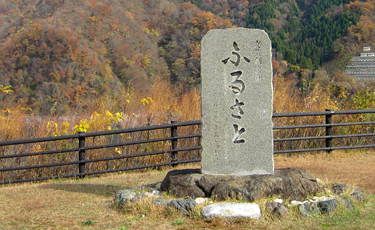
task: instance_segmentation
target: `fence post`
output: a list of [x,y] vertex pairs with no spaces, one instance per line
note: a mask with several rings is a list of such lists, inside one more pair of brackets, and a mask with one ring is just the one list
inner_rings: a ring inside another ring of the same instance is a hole
[[[326,124],[332,124],[332,115],[334,112],[334,110],[330,109],[325,109],[330,113],[325,116],[325,120]],[[333,134],[333,127],[331,126],[326,126],[326,136],[332,136]],[[332,139],[333,138],[329,137],[325,139],[327,148],[331,148],[332,146]],[[327,152],[328,154],[332,152],[332,150],[327,150]]]
[[[86,137],[80,136],[86,132],[78,132],[79,136],[80,134],[79,141],[79,149],[80,147],[79,154],[79,161],[85,161],[85,150],[81,148],[84,148],[85,146],[85,138]],[[81,174],[85,173],[85,163],[83,162],[84,163],[79,163],[79,173]],[[83,178],[85,176],[83,175],[79,177]]]
[[[171,137],[174,138],[172,137],[176,137],[178,136],[178,132],[177,127],[173,127],[172,125],[171,130]],[[177,151],[172,151],[171,154],[172,159],[171,161],[172,163],[177,161],[178,160]],[[172,139],[171,142],[171,150],[173,150],[177,149],[177,143],[178,139]],[[171,124],[176,123],[178,122],[176,121],[171,121]],[[173,167],[177,166],[177,164],[172,164]]]

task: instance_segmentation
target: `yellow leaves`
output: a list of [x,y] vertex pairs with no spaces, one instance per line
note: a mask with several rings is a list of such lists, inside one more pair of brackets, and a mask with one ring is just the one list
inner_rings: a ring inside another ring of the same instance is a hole
[[91,19],[92,22],[96,22],[97,20],[98,19],[94,16],[88,18]]
[[119,148],[116,147],[115,149],[115,153],[116,152],[121,155],[122,153]]
[[232,24],[230,20],[229,19],[225,19],[224,21],[226,28],[232,28],[233,25]]
[[5,114],[10,114],[13,112],[8,108],[4,110],[1,111]]
[[195,42],[193,46],[192,47],[191,58],[196,60],[200,60],[200,50],[201,46],[199,42]]
[[150,65],[152,55],[151,53],[147,53],[149,54],[145,55],[141,61],[142,65],[144,68],[148,67],[149,63]]
[[95,111],[92,115],[91,113],[91,119],[95,119],[93,118],[97,117],[101,115],[96,112]]
[[27,47],[28,45],[29,47],[29,43],[28,39],[25,39],[23,42],[23,46]]
[[90,128],[90,121],[86,120],[88,119],[84,119],[80,121],[79,125],[77,125],[73,128],[75,129],[75,133],[84,132],[88,132],[88,131]]
[[131,12],[127,11],[124,13],[125,16],[131,19],[134,19],[133,14]]
[[107,110],[105,111],[105,115],[107,115],[107,116],[112,118],[113,116],[113,114]]
[[144,28],[143,31],[144,32],[148,34],[150,34],[151,33],[149,29],[148,28]]
[[121,120],[124,119],[123,112],[119,113],[118,112],[114,115],[116,116],[112,119],[117,123]]
[[64,135],[68,134],[70,124],[68,123],[70,122],[65,122],[60,126],[60,130],[59,131],[59,126],[56,122],[52,121],[51,121],[47,123],[48,136],[49,135],[57,136]]
[[157,38],[159,35],[159,34],[155,29],[151,29],[151,30],[146,27],[143,29],[143,33],[144,32],[147,34],[155,35]]
[[185,65],[185,60],[180,58],[178,59],[172,64],[172,68],[175,69],[181,68],[180,67]]
[[30,108],[26,108],[22,107],[21,110],[23,111],[30,112],[34,111]]
[[143,98],[141,99],[141,103],[144,107],[145,106],[151,103],[153,100],[151,97],[146,97],[148,98]]
[[79,125],[74,126],[75,132],[75,133],[82,132],[89,132],[100,131],[104,128],[108,130],[112,130],[112,126],[110,126],[114,123],[118,123],[119,121],[124,119],[124,115],[122,112],[118,112],[114,114],[107,110],[102,113],[100,113],[94,112],[91,116],[91,120],[84,119],[80,121]]
[[292,72],[296,72],[300,71],[300,67],[297,65],[291,65],[290,69]]
[[47,135],[51,136],[58,136],[65,135],[69,134],[69,131],[70,123],[67,121],[62,124],[61,123],[59,128],[59,125],[54,121],[49,121],[46,126],[47,130]]
[[9,93],[13,93],[14,92],[11,88],[13,87],[11,85],[7,86],[0,85],[0,93],[4,93],[8,94]]
[[130,67],[134,65],[135,65],[135,61],[129,60],[125,57],[123,57],[123,62],[128,66],[126,67]]

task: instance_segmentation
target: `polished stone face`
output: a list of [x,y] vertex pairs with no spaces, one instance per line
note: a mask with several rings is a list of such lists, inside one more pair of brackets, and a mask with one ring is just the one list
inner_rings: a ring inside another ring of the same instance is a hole
[[271,43],[267,34],[263,30],[253,29],[237,28],[235,29],[212,30],[207,33],[202,40],[201,47],[202,98],[202,173],[209,174],[226,174],[237,175],[274,174],[272,120],[273,100],[271,50]]

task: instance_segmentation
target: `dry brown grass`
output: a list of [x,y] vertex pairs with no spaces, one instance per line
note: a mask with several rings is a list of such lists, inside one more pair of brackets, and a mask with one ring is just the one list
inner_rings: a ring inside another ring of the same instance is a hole
[[[0,229],[121,229],[171,229],[247,229],[251,228],[262,229],[303,229],[308,228],[319,229],[329,226],[334,229],[351,229],[357,225],[362,229],[372,229],[375,219],[374,209],[375,205],[375,197],[358,206],[355,212],[344,212],[338,216],[332,215],[306,219],[294,214],[294,209],[290,218],[285,220],[279,220],[272,217],[269,213],[265,212],[261,220],[238,219],[234,220],[216,219],[208,221],[203,219],[199,214],[199,210],[203,207],[198,207],[192,218],[187,218],[174,209],[164,208],[151,205],[150,200],[128,206],[122,210],[118,210],[112,207],[113,196],[118,190],[161,181],[169,169],[161,171],[153,171],[112,174],[76,180],[57,180],[40,183],[31,183],[0,186]],[[375,188],[374,182],[375,169],[374,164],[375,152],[356,152],[334,152],[329,155],[323,154],[303,154],[291,157],[275,156],[275,162],[276,168],[285,167],[298,167],[306,169],[318,177],[329,182],[344,183],[364,189],[369,193],[373,193]],[[188,168],[199,167],[198,163],[191,165],[178,166],[178,168]],[[84,225],[84,221],[93,223],[93,225]],[[259,202],[262,206],[265,200]]]
[[375,155],[374,151],[352,151],[348,152],[338,151],[334,151],[330,154],[324,153],[300,154],[296,154],[290,157],[281,156],[275,156],[275,168],[298,167],[305,169],[324,181],[345,183],[350,186],[357,186],[369,193],[375,194]]
[[[91,109],[79,115],[68,115],[64,117],[46,117],[33,116],[23,109],[21,105],[8,111],[0,111],[0,141],[16,140],[40,137],[65,135],[77,132],[76,126],[80,125],[87,132],[103,131],[104,130],[137,127],[168,123],[172,120],[183,121],[197,120],[200,116],[200,92],[196,90],[185,90],[181,87],[172,86],[168,81],[157,79],[147,92],[133,92],[122,96],[122,106],[110,102],[110,98],[105,99],[101,98],[95,101],[96,105],[88,107]],[[120,155],[130,155],[145,152],[159,151],[163,149],[169,149],[170,142],[160,143],[148,144],[86,151],[86,159],[94,159],[108,157],[116,157]],[[8,168],[31,165],[58,163],[78,160],[76,153],[63,153],[59,154],[25,157],[14,159],[0,159],[0,165],[4,168]],[[43,151],[76,148],[77,144],[76,140],[66,140],[54,142],[47,142],[15,146],[0,147],[0,156]],[[169,136],[169,130],[154,130],[123,135],[105,136],[86,139],[86,146],[101,145],[132,141],[144,140]],[[156,164],[170,161],[170,156],[153,156],[106,162],[93,163],[87,166],[86,171],[97,171],[144,165],[145,164]],[[75,171],[76,166],[62,166],[64,167],[44,168],[0,173],[0,181],[23,179],[69,174]],[[198,134],[197,127],[184,127],[179,130],[180,136],[189,133],[191,129]],[[194,157],[199,153],[195,151],[189,156],[182,156],[181,160]],[[184,147],[188,145],[187,141],[179,140],[179,147]],[[195,146],[199,140],[195,137]],[[115,111],[120,108],[126,111]],[[122,116],[123,120],[117,119]]]
[[[147,91],[136,89],[125,91],[115,100],[104,95],[96,100],[83,112],[78,115],[70,114],[64,117],[33,116],[29,110],[23,110],[21,105],[8,111],[0,111],[0,141],[14,140],[38,137],[65,135],[75,133],[77,124],[88,125],[87,132],[101,131],[111,129],[129,128],[168,123],[172,120],[183,121],[199,120],[201,115],[200,108],[201,99],[199,89],[187,89],[182,86],[176,86],[162,79],[156,79]],[[336,110],[344,108],[338,103],[331,100],[331,94],[318,85],[307,95],[303,95],[293,81],[286,78],[279,77],[274,80],[274,113],[310,111],[323,111],[327,108]],[[85,151],[86,159],[92,159],[157,151],[169,148],[170,142]],[[39,164],[48,164],[66,162],[78,160],[76,153],[66,153],[47,156],[24,157],[17,159],[0,159],[0,165],[5,168],[15,167]],[[150,164],[155,164],[170,161],[170,156],[156,156],[106,162],[91,163],[85,171],[99,171]],[[0,147],[0,155],[5,155],[73,148],[77,147],[76,139],[51,143],[41,143],[16,146]],[[155,130],[155,131],[103,137],[87,138],[86,145],[103,145],[142,139],[160,138],[169,136],[169,130]],[[46,169],[42,168],[27,171],[0,172],[0,180],[12,180],[68,174],[74,170],[76,166],[65,166]],[[280,130],[275,131],[275,138],[314,136],[324,135],[325,128],[317,128],[313,129],[302,129]],[[324,116],[318,117],[303,117],[281,118],[273,119],[276,126],[324,123]],[[274,147],[278,150],[321,147],[324,140],[311,141],[277,142]],[[334,139],[334,144],[340,142],[340,145],[368,144],[373,142],[375,138],[371,137],[364,138]],[[356,127],[334,128],[335,134],[350,134],[362,132],[373,132],[373,127]],[[353,116],[334,116],[334,122],[367,121],[374,118],[357,117]],[[179,147],[185,147],[199,145],[199,138],[185,140],[179,140]],[[199,127],[180,127],[179,135],[199,133]],[[190,159],[199,157],[199,151],[183,153],[181,160]],[[122,113],[124,119],[115,124],[116,112]]]
[[[161,171],[153,171],[113,174],[79,180],[61,180],[15,185],[0,186],[0,229],[118,229],[122,227],[128,229],[244,229],[253,228],[262,229],[285,228],[299,229],[310,228],[320,229],[325,226],[315,223],[329,220],[303,219],[297,216],[286,222],[276,220],[266,214],[260,221],[242,220],[231,221],[220,219],[205,221],[196,212],[193,218],[185,218],[173,209],[163,209],[153,206],[147,201],[142,204],[135,204],[129,208],[127,212],[121,212],[111,207],[114,195],[118,190],[144,184],[154,183],[163,179],[168,169]],[[196,90],[186,91],[182,88],[173,88],[169,82],[159,80],[154,83],[150,90],[145,94],[134,92],[122,97],[123,104],[114,106],[106,100],[98,100],[92,110],[78,116],[69,117],[69,127],[65,128],[63,119],[56,117],[45,117],[40,120],[30,120],[26,125],[25,121],[29,115],[20,108],[13,108],[10,113],[4,112],[0,117],[0,141],[74,133],[74,127],[83,119],[89,119],[92,113],[104,114],[107,109],[114,113],[120,109],[128,116],[120,128],[166,123],[172,120],[187,121],[200,119],[200,92]],[[289,157],[283,156],[275,156],[275,168],[288,167],[298,167],[306,169],[324,181],[347,184],[364,190],[370,194],[375,194],[375,153],[371,151],[363,151],[341,152],[335,151],[329,155],[321,153],[293,155]],[[335,102],[331,101],[329,95],[318,87],[309,96],[301,97],[292,83],[285,82],[284,78],[275,82],[274,112],[322,111],[326,108],[341,109]],[[313,118],[293,118],[276,121],[274,125],[307,124],[314,123]],[[358,227],[371,229],[372,225],[366,222],[367,214],[373,222],[375,217],[373,212],[367,212],[363,206]],[[131,154],[135,151],[154,151],[161,146],[148,145],[130,149],[120,148],[122,154]],[[159,163],[167,159],[155,158],[144,158],[125,163],[133,165]],[[117,154],[117,150],[87,153],[90,159]],[[285,132],[285,136],[314,136],[307,130],[294,130]],[[27,159],[28,163],[46,163],[50,161],[44,157]],[[95,122],[95,131],[106,130],[108,123]],[[120,166],[102,163],[95,166],[103,170]],[[32,175],[23,175],[19,171],[15,177],[36,176],[46,172],[39,171]],[[35,151],[44,151],[45,145],[29,147]],[[21,163],[16,160],[3,163],[11,166]],[[55,122],[56,126],[47,126],[47,121]],[[146,98],[149,103],[141,103],[142,98]],[[179,147],[190,144],[181,141]],[[188,132],[181,128],[180,135]],[[3,150],[0,154],[10,154]],[[191,157],[184,153],[183,158]],[[166,133],[155,133],[160,136]],[[58,175],[58,171],[50,173]],[[373,199],[370,207],[374,207]],[[305,142],[298,145],[304,146]],[[64,160],[75,160],[72,158]],[[86,221],[87,225],[82,224]]]

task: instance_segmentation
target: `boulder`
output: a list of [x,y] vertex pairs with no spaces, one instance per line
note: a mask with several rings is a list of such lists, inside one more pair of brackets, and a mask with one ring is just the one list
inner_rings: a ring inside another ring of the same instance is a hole
[[302,203],[299,207],[300,212],[303,216],[308,217],[312,217],[314,215],[318,215],[320,214],[320,210],[317,204],[317,202],[304,202],[306,203]]
[[278,218],[282,219],[288,216],[289,212],[287,207],[281,202],[270,202],[266,203],[266,209],[270,211],[275,216],[280,217]]
[[143,200],[147,197],[159,197],[162,193],[161,191],[155,188],[149,186],[153,186],[153,184],[150,185],[140,186],[139,186],[131,188],[120,190],[116,193],[114,201],[116,203],[117,207],[121,207],[124,204],[130,202],[135,202]]
[[216,204],[209,205],[203,208],[201,212],[202,216],[206,218],[218,217],[233,218],[237,218],[241,217],[245,218],[260,219],[261,217],[261,210],[259,205],[254,203],[214,203]]
[[365,194],[358,191],[356,191],[352,193],[348,196],[351,198],[355,201],[357,202],[361,202],[365,200],[366,199],[366,195]]
[[120,190],[116,193],[115,198],[115,203],[116,203],[118,207],[120,207],[125,203],[129,202],[138,194],[136,193],[135,193],[133,189],[123,189],[125,190]]
[[323,190],[323,187],[318,184],[315,177],[303,169],[295,168],[286,168],[284,169],[277,169],[273,175],[251,175],[247,176],[221,175],[201,174],[199,169],[194,169],[174,170],[169,172],[166,176],[161,185],[161,189],[177,197],[189,197],[193,198],[202,197],[210,197],[216,200],[225,200],[229,198],[238,199],[250,202],[263,198],[275,195],[285,200],[305,200],[308,195],[314,195],[318,192]]
[[200,169],[185,169],[181,170],[173,170],[169,172],[164,179],[161,184],[161,190],[166,191],[170,194],[174,195],[177,197],[190,197],[194,198],[201,197],[205,197],[205,193],[197,186],[196,181],[199,180],[200,175]]
[[190,198],[186,198],[188,199],[181,199],[173,200],[167,205],[173,207],[174,207],[179,210],[183,212],[186,215],[188,215],[190,210],[191,212],[195,207],[197,204],[194,199]]
[[168,199],[156,199],[152,201],[152,204],[157,205],[164,206],[168,206],[170,202],[170,200]]
[[320,208],[321,213],[326,214],[331,212],[336,209],[337,205],[337,201],[334,199],[331,200],[321,201],[318,203],[319,210]]
[[350,199],[338,197],[336,197],[336,200],[340,203],[344,204],[347,209],[351,211],[355,210],[354,209],[354,207]]

